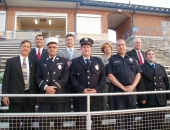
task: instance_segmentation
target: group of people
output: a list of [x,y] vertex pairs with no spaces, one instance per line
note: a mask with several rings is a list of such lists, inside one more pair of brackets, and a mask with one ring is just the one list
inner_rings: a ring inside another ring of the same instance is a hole
[[[152,50],[148,50],[144,53],[141,49],[141,39],[137,38],[134,39],[134,49],[126,53],[126,42],[120,38],[116,43],[117,54],[113,55],[111,54],[112,50],[112,45],[109,43],[104,43],[101,48],[101,50],[104,54],[99,57],[91,56],[92,48],[94,41],[90,38],[82,38],[80,41],[80,50],[74,49],[75,39],[73,34],[67,34],[65,40],[67,48],[59,52],[58,51],[58,46],[60,46],[59,39],[55,37],[48,37],[45,42],[48,49],[43,49],[44,43],[44,39],[43,35],[37,35],[35,39],[36,48],[31,49],[32,45],[30,41],[26,40],[22,41],[20,45],[20,56],[8,59],[6,63],[2,86],[2,94],[47,94],[88,93],[93,93],[91,94],[109,92],[115,93],[120,92],[151,91],[169,90],[169,83],[167,75],[163,66],[155,62],[155,52]],[[170,98],[170,94],[151,94],[149,95],[134,95],[106,96],[92,96],[90,99],[90,110],[93,111],[111,110],[134,109],[136,108],[136,101],[138,101],[138,108],[159,107],[166,106],[167,102]],[[9,113],[31,112],[35,112],[35,105],[39,104],[38,112],[71,112],[71,97],[24,97],[20,98],[16,97],[3,97],[3,104],[9,106]],[[76,112],[82,112],[87,111],[87,102],[86,97],[73,97],[73,110]],[[20,127],[20,121],[10,120],[10,128],[17,129]],[[42,118],[39,122],[40,130],[44,129],[43,126],[48,126],[50,122],[44,122]],[[31,122],[25,122],[29,120],[23,120],[23,128],[31,128]],[[62,121],[55,122],[55,126],[62,129]]]

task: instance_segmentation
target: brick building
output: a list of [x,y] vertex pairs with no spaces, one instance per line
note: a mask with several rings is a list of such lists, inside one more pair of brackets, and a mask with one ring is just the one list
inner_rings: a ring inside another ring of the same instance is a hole
[[[117,39],[122,38],[126,39],[133,35],[146,36],[152,36],[161,37],[167,33],[168,38],[170,35],[168,31],[164,31],[170,29],[170,9],[168,8],[154,7],[139,5],[126,4],[111,2],[94,1],[84,0],[66,0],[58,1],[52,0],[48,1],[34,0],[30,1],[26,0],[0,0],[0,34],[8,38],[15,37],[33,36],[40,32],[47,36],[53,36],[58,34],[63,38],[67,32],[73,33],[79,38],[85,36],[89,36],[95,39],[104,40],[108,40],[108,29],[116,30]],[[38,21],[38,26],[33,22],[36,20]],[[49,20],[51,20],[51,25],[47,25]]]

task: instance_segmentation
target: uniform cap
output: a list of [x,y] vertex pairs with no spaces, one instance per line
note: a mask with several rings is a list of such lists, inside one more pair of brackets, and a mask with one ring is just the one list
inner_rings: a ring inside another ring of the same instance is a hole
[[95,43],[94,42],[91,38],[82,38],[80,41],[81,46],[85,44],[87,44],[91,46]]
[[47,40],[45,42],[47,46],[48,44],[53,42],[54,43],[58,44],[59,41],[57,37],[50,37],[45,39]]

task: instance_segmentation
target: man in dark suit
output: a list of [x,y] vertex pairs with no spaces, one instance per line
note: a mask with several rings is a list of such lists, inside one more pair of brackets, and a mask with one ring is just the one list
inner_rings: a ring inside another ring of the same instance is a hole
[[37,61],[43,58],[48,56],[47,50],[43,48],[44,43],[44,39],[43,35],[40,34],[36,36],[35,39],[35,43],[36,47],[31,49],[31,52],[29,54],[29,58],[34,59],[32,60]]
[[[36,75],[36,82],[40,89],[40,93],[45,94],[60,94],[65,93],[65,89],[64,87],[66,84],[68,80],[69,74],[68,60],[64,58],[59,57],[56,55],[58,48],[58,39],[55,37],[51,37],[46,40],[48,54],[49,56],[40,60],[37,62]],[[64,112],[65,104],[65,98],[61,97],[57,98],[58,97],[39,97],[39,107],[38,111],[41,112]],[[44,119],[40,120],[40,129],[47,130],[50,123],[46,121],[46,118],[42,118]],[[62,122],[61,120],[57,120],[56,122],[55,120],[55,125],[56,129],[62,129]]]
[[[35,62],[29,58],[28,57],[29,54],[31,50],[31,42],[27,40],[25,40],[21,42],[20,47],[20,56],[8,59],[6,63],[6,66],[3,79],[2,88],[2,93],[5,94],[36,94],[38,89],[34,83],[35,83],[34,78],[35,66]],[[36,98],[22,97],[3,97],[3,103],[8,106],[9,106],[9,112],[12,113],[32,112],[36,112],[35,111]],[[20,120],[17,119],[17,121],[14,119],[12,123],[10,119],[10,129],[14,129],[18,130],[20,126]],[[23,123],[25,129],[31,129],[31,122],[27,122],[26,124],[26,119]]]
[[[58,53],[57,56],[62,57],[63,57],[69,60],[71,64],[71,60],[77,57],[81,56],[81,52],[80,50],[76,50],[74,47],[75,41],[74,35],[72,34],[67,34],[65,40],[65,42],[67,46],[66,48]],[[71,97],[66,97],[65,112],[71,112]],[[65,87],[66,89],[66,93],[75,93],[72,88],[71,82],[69,81],[68,81]],[[77,105],[76,98],[73,98],[73,107],[75,112],[79,112],[79,107]]]
[[143,64],[145,60],[144,56],[144,52],[142,51],[141,50],[142,42],[141,44],[141,39],[139,38],[135,38],[133,41],[134,46],[134,50],[133,48],[132,50],[127,52],[126,54],[130,56],[132,56],[137,60],[140,65],[142,65]]
[[[100,58],[91,56],[92,47],[93,43],[93,40],[89,38],[82,38],[80,41],[81,46],[82,56],[81,56],[77,58],[73,59],[70,68],[70,79],[74,89],[76,92],[77,93],[94,93],[92,94],[98,93],[102,93],[106,80],[106,74],[104,64],[103,64],[101,59]],[[90,100],[90,110],[93,111],[101,111],[103,106],[102,102],[103,98],[101,96],[97,96],[95,97],[91,97]],[[81,112],[87,111],[87,102],[86,97],[78,97],[78,104]],[[100,124],[98,123],[102,120],[95,118],[97,119],[94,119],[92,118],[94,124]]]
[[[145,60],[144,53],[144,51],[141,51],[141,47],[142,45],[141,40],[140,38],[136,38],[133,40],[134,48],[135,49],[131,49],[133,50],[127,52],[126,54],[130,56],[133,56],[137,61],[140,65],[144,64]],[[138,108],[139,107],[140,109],[143,104],[144,102],[145,104],[146,96],[147,95],[137,95]],[[142,86],[143,86],[143,82],[140,81],[142,80],[140,80],[136,88],[138,92],[139,91],[144,91],[140,89],[144,87],[139,87]]]

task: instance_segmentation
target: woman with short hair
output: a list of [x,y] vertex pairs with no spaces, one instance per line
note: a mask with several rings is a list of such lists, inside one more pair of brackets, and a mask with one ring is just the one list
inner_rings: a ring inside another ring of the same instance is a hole
[[[101,58],[104,65],[105,65],[105,67],[108,62],[108,60],[111,56],[112,49],[112,45],[110,43],[106,42],[107,43],[103,43],[101,47],[101,51],[105,54],[100,55],[100,59]],[[107,105],[108,103],[108,108],[109,110],[113,110],[113,101],[112,96],[104,96],[103,99],[103,110],[107,110]],[[111,88],[110,83],[111,83],[109,79],[107,78],[106,77],[106,82],[104,87],[103,92],[104,93],[112,92],[113,88]]]

